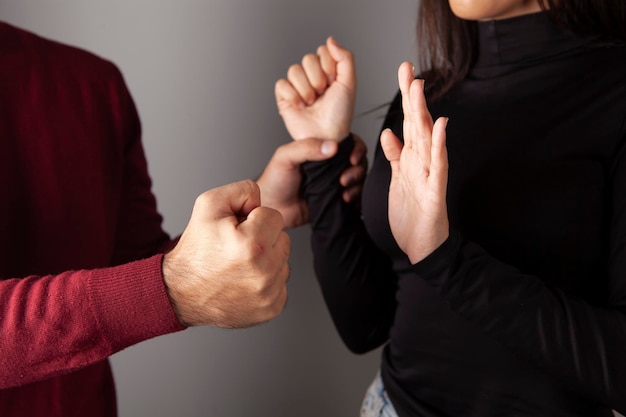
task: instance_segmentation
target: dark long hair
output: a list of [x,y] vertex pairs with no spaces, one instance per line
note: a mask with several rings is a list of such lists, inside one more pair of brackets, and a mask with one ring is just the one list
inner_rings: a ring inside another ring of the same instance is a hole
[[[475,57],[477,49],[476,36],[478,23],[461,19],[455,16],[450,8],[448,0],[420,0],[417,24],[417,43],[419,55],[418,64],[421,71],[421,77],[426,80],[426,92],[431,102],[439,99],[457,83],[466,77]],[[581,36],[600,35],[611,40],[626,41],[626,0],[537,0],[541,6],[559,26]]]

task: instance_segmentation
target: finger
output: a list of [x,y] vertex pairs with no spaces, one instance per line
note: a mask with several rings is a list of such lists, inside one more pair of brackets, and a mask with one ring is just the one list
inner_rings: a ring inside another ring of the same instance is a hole
[[320,63],[323,70],[326,75],[329,86],[336,78],[336,61],[332,57],[326,45],[321,45],[323,46],[318,47],[317,53],[319,57]]
[[411,83],[410,90],[410,97],[411,109],[415,117],[415,122],[417,122],[421,128],[429,131],[432,130],[433,125],[433,121],[428,108],[424,91],[424,87],[425,85],[424,80],[416,79]]
[[413,80],[410,86],[409,95],[411,114],[411,123],[408,127],[411,131],[405,133],[405,143],[409,148],[416,147],[418,150],[420,158],[426,169],[430,169],[431,157],[432,135],[433,122],[427,107],[424,92],[424,80]]
[[255,322],[255,324],[263,323],[271,320],[280,315],[286,306],[288,296],[288,292],[286,283],[288,279],[290,271],[288,265],[283,265],[281,269],[274,278],[271,283],[272,284],[265,289],[265,302],[259,306],[259,308]]
[[358,200],[362,194],[363,186],[360,184],[358,184],[345,189],[342,194],[343,201],[347,203],[359,202],[358,201]]
[[245,199],[243,202],[233,205],[233,207],[239,210],[235,212],[241,216],[247,216],[251,212],[260,206],[261,202],[260,188],[258,186],[255,181],[249,179],[236,183],[238,189],[241,196],[237,197],[241,200],[245,195]]
[[414,70],[414,66],[409,62],[404,62],[399,66],[398,73],[398,82],[402,98],[402,107],[405,121],[411,121],[413,114],[411,110],[410,103],[409,92],[411,84],[415,80]]
[[273,317],[277,317],[285,308],[287,303],[288,297],[288,290],[286,284],[289,278],[290,273],[290,269],[288,265],[285,265],[279,274],[279,283],[280,287],[276,298],[273,304],[275,306],[275,310],[273,313]]
[[284,306],[287,296],[287,290],[286,285],[289,279],[290,275],[290,267],[288,262],[284,262],[280,268],[275,283],[280,289],[278,297],[278,303],[280,306]]
[[[263,291],[269,295],[271,299],[276,299],[284,289],[289,278],[290,270],[289,263],[289,259],[291,244],[289,237],[284,231],[279,236],[275,245],[267,250],[264,255],[257,258],[258,266],[261,270],[269,274],[268,279],[264,283],[266,286]],[[273,300],[272,304],[276,304]],[[283,303],[278,306],[281,307]]]
[[304,102],[310,105],[314,103],[317,96],[316,92],[309,80],[304,69],[301,65],[295,64],[289,67],[287,74],[287,78],[293,87],[297,92]]
[[267,261],[274,262],[273,270],[277,270],[278,274],[275,276],[274,285],[284,286],[288,280],[290,271],[289,264],[289,258],[291,247],[291,242],[288,233],[282,232],[276,242],[272,249],[274,257],[268,257]]
[[354,143],[354,147],[351,153],[350,158],[350,163],[353,165],[359,165],[364,163],[366,164],[367,147],[365,143],[359,135],[353,134]]
[[237,228],[245,235],[249,237],[253,237],[256,244],[263,245],[258,250],[265,251],[266,245],[273,247],[278,241],[284,229],[284,220],[281,214],[277,211],[268,207],[260,206],[251,211],[245,220],[240,223]]
[[274,245],[274,249],[283,256],[285,264],[287,263],[290,253],[291,247],[291,243],[289,235],[283,230],[279,235]]
[[290,142],[277,148],[274,159],[276,162],[289,167],[299,167],[302,163],[310,161],[319,161],[327,159],[334,155],[337,151],[338,147],[336,141],[316,139],[317,138],[309,138]]
[[258,186],[254,181],[248,180],[244,180],[238,182],[227,184],[208,191],[202,194],[197,198],[194,207],[194,211],[199,210],[203,219],[210,219],[237,218],[246,217],[249,213],[260,205],[260,190]]
[[387,160],[393,163],[399,161],[403,146],[399,139],[397,137],[391,130],[387,128],[381,134],[380,140],[383,151]]
[[326,44],[331,56],[336,62],[336,80],[350,89],[353,90],[356,86],[356,75],[353,55],[351,51],[340,46],[333,37],[329,37]]
[[340,184],[344,187],[349,187],[361,181],[365,176],[365,170],[363,165],[358,165],[356,166],[352,166],[343,171],[340,177]]
[[279,79],[275,84],[275,95],[277,104],[280,110],[287,106],[296,107],[296,108],[305,106],[306,104],[300,95],[289,81],[285,79]]
[[431,166],[430,173],[431,174],[435,188],[443,192],[445,191],[447,183],[448,165],[448,161],[446,143],[446,131],[448,120],[448,118],[440,117],[434,124],[432,141],[431,158]]
[[327,77],[322,67],[319,56],[314,54],[308,54],[304,56],[302,62],[302,66],[304,70],[310,85],[314,88],[317,95],[321,95],[325,90],[327,86]]
[[399,168],[400,158],[402,151],[403,145],[394,133],[389,129],[385,129],[381,134],[380,140],[383,151],[386,157],[390,164],[391,168],[391,181],[393,182],[398,176],[400,171]]
[[272,281],[272,288],[274,293],[278,288],[279,292],[283,292],[290,275],[289,259],[291,244],[289,236],[284,232],[282,232],[272,250],[274,256],[266,257],[265,261],[270,263],[268,267],[277,272]]

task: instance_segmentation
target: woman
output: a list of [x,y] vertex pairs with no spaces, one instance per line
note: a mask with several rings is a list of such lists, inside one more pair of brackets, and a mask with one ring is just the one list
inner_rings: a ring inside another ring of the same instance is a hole
[[556,1],[421,0],[418,29],[423,81],[414,79],[410,63],[399,67],[400,92],[390,104],[379,146],[363,190],[362,213],[342,203],[335,179],[344,168],[351,144],[350,129],[356,85],[352,54],[331,39],[275,84],[279,110],[293,139],[316,137],[341,141],[339,155],[329,162],[308,164],[304,190],[310,209],[316,273],[333,320],[343,340],[353,352],[366,352],[384,344],[380,373],[368,391],[361,415],[443,416],[612,416],[611,409],[626,411],[626,150],[626,12],[622,0]]

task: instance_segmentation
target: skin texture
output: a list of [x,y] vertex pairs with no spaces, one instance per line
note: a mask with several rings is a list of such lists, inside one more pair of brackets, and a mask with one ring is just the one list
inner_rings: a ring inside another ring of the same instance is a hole
[[540,11],[541,9],[537,0],[448,0],[452,11],[457,17],[468,20],[494,20],[503,19]]

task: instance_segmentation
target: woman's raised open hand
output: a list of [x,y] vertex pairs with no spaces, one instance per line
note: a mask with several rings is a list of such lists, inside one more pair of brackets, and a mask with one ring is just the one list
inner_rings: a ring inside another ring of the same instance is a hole
[[446,198],[448,171],[448,164],[446,144],[446,132],[447,118],[440,118],[434,123],[427,107],[424,91],[424,80],[415,79],[413,64],[404,61],[399,68],[398,75],[404,115],[403,131],[404,146],[391,130],[386,129],[381,135],[381,144],[386,157],[390,161],[392,172],[389,194],[389,219],[391,230],[400,248],[406,253],[413,264],[419,262],[431,253],[447,239],[449,232]]

